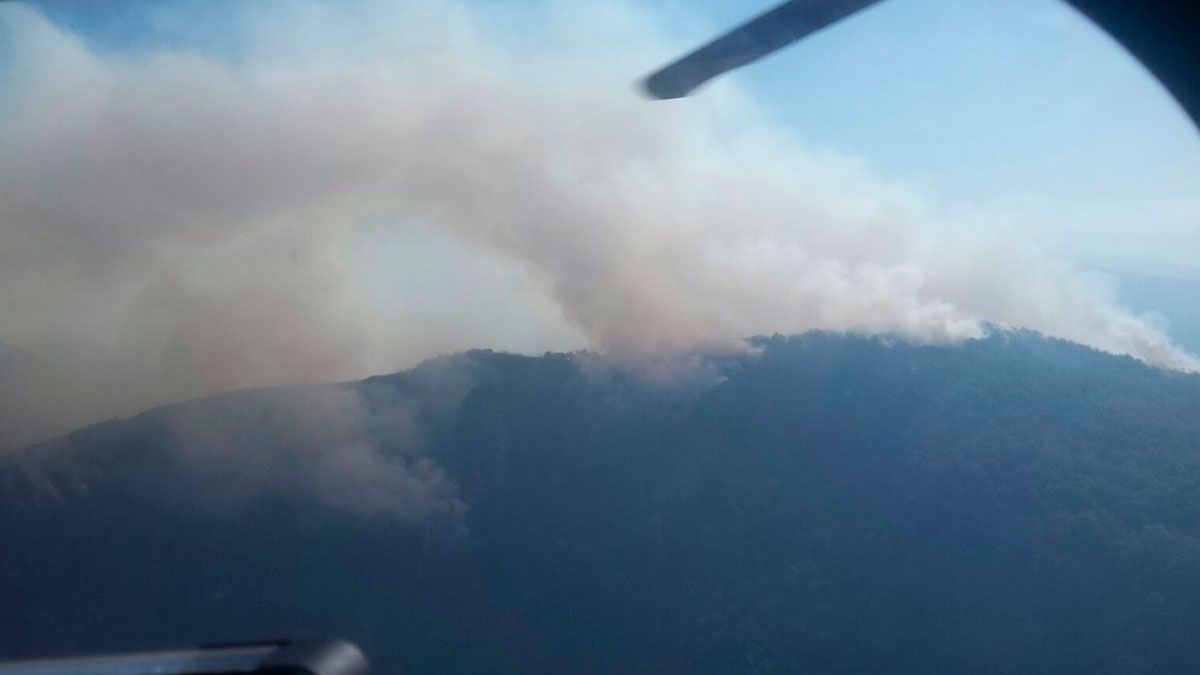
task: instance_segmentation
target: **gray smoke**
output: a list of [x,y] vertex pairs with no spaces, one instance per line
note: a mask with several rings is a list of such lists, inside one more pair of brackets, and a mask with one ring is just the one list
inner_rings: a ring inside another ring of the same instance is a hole
[[[1170,368],[1200,370],[1200,361],[1175,347],[1158,326],[1121,308],[1105,281],[1056,262],[1019,234],[1022,223],[949,211],[904,184],[878,177],[863,161],[812,147],[768,122],[756,104],[726,81],[697,98],[669,105],[641,100],[630,90],[633,78],[680,48],[655,33],[655,16],[604,4],[549,2],[514,22],[476,3],[412,1],[327,4],[282,0],[229,17],[241,51],[226,59],[163,49],[117,54],[97,52],[22,4],[0,4],[0,36],[6,57],[0,126],[0,341],[27,352],[36,374],[0,384],[0,443],[14,444],[149,405],[231,388],[356,377],[471,344],[531,349],[547,343],[589,347],[634,364],[681,352],[740,350],[747,335],[818,328],[892,333],[921,342],[948,343],[981,336],[986,324],[1030,328]],[[427,266],[454,272],[424,276],[380,263],[376,254],[408,233],[432,233],[450,243]],[[348,458],[344,474],[366,469]],[[434,314],[445,328],[426,330]]]
[[[205,508],[230,509],[264,495],[310,497],[334,509],[365,517],[384,516],[402,520],[456,522],[464,508],[454,483],[424,451],[417,404],[398,394],[376,391],[374,400],[366,400],[363,393],[353,388],[322,386],[228,394],[183,406],[171,419],[169,428],[185,471],[170,481],[173,492],[191,496]],[[194,490],[179,489],[190,481],[197,483]],[[380,446],[384,437],[389,447]]]

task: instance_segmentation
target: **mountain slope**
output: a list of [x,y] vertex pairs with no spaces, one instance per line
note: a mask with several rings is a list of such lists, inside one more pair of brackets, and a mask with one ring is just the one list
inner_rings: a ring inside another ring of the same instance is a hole
[[1185,672],[1200,656],[1200,380],[1029,334],[1001,333],[956,347],[916,347],[887,340],[816,334],[759,340],[760,355],[710,361],[695,382],[667,386],[645,383],[580,354],[522,357],[481,351],[437,360],[408,372],[351,384],[241,392],[192,402],[97,426],[5,458],[0,473],[0,655],[142,647],[300,632],[341,634],[363,643],[381,672],[792,672]]

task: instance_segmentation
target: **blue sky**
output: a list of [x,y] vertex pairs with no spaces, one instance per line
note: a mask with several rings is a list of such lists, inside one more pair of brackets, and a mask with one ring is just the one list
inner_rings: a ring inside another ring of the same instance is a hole
[[[1200,256],[1200,136],[1170,95],[1119,45],[1064,3],[1053,0],[981,0],[977,2],[943,2],[936,0],[889,0],[847,22],[745,70],[738,77],[772,105],[780,118],[812,142],[867,156],[884,174],[911,180],[948,199],[1026,206],[1046,218],[1061,251],[1081,257],[1186,266]],[[715,2],[712,11],[718,21],[733,22],[748,3]]]

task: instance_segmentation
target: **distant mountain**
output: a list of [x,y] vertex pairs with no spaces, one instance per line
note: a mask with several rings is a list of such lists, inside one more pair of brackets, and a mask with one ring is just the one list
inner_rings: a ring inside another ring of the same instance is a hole
[[60,440],[7,455],[0,467],[0,656],[152,647],[301,633],[343,635],[364,645],[380,673],[740,673],[853,672],[1094,673],[1191,672],[1200,656],[1200,379],[1026,333],[1001,333],[953,347],[915,347],[902,342],[818,333],[758,340],[761,353],[700,363],[670,383],[640,381],[585,355],[517,356],[480,351],[433,361],[411,371],[350,384],[250,391],[216,396],[86,428]]

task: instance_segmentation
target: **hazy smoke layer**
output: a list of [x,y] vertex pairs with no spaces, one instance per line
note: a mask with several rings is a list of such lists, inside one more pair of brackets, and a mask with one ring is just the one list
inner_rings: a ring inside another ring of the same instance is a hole
[[[367,402],[359,392],[349,388],[314,387],[231,394],[185,406],[169,426],[187,472],[170,480],[172,491],[205,500],[206,507],[231,508],[262,495],[307,495],[335,509],[362,516],[387,516],[403,520],[455,522],[463,509],[453,482],[431,459],[420,455],[421,440],[416,405],[398,396]],[[371,429],[386,428],[388,441],[397,445],[384,452]],[[198,490],[179,489],[189,481],[196,481]]]
[[[859,160],[812,148],[768,123],[753,103],[724,81],[695,99],[668,104],[641,100],[631,80],[678,49],[653,35],[654,16],[554,1],[513,20],[479,5],[419,1],[256,5],[228,18],[238,51],[220,58],[160,50],[99,54],[21,4],[0,4],[0,58],[5,59],[0,121],[0,341],[18,347],[33,365],[0,385],[0,445],[167,400],[234,387],[345,378],[464,345],[423,337],[424,314],[378,312],[387,273],[366,263],[390,231],[445,232],[472,253],[432,263],[441,267],[500,257],[522,268],[531,283],[515,292],[524,308],[552,298],[567,326],[548,326],[613,356],[634,361],[683,350],[739,349],[745,335],[821,328],[892,332],[918,341],[949,342],[982,335],[984,321],[1035,329],[1170,368],[1198,369],[1200,362],[1174,347],[1158,327],[1119,308],[1105,284],[1056,263],[990,220],[946,212],[913,190],[875,175]],[[462,319],[461,339],[484,346],[526,315],[483,322],[496,289],[445,283],[428,291]],[[396,272],[405,293],[418,293],[421,280]]]

